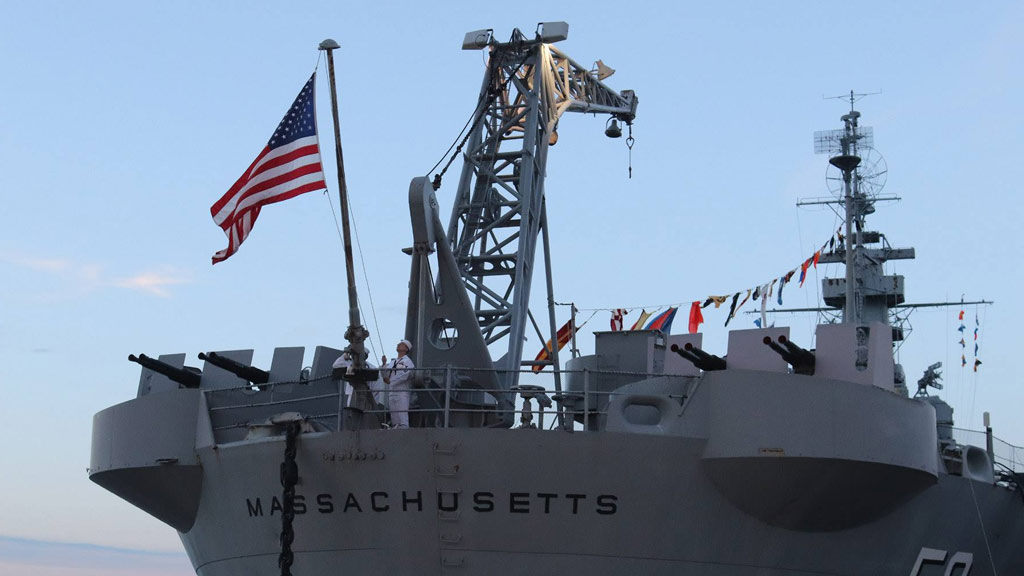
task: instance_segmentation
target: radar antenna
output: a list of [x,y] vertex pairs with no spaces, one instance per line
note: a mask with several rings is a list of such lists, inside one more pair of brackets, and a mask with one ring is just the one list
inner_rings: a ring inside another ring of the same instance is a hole
[[873,148],[873,129],[859,126],[860,112],[854,109],[855,102],[871,94],[858,94],[851,90],[849,95],[826,98],[847,100],[850,104],[850,111],[841,117],[845,127],[837,130],[819,131],[814,134],[815,153],[829,155],[829,166],[826,171],[826,183],[838,202],[842,202],[844,206],[845,245],[844,250],[846,274],[845,285],[845,300],[843,321],[847,323],[860,323],[862,318],[856,290],[856,276],[857,252],[863,245],[864,217],[875,211],[873,206],[886,179],[887,169],[884,159]]

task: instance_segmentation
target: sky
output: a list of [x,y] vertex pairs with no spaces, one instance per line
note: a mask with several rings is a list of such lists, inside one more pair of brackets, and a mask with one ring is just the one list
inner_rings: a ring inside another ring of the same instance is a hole
[[[0,312],[0,414],[8,432],[0,442],[0,566],[20,566],[21,573],[78,576],[102,572],[110,558],[131,557],[137,574],[189,574],[175,531],[87,481],[92,414],[136,395],[139,370],[126,355],[188,352],[190,365],[199,351],[255,348],[254,364],[267,367],[275,346],[315,346],[342,347],[347,311],[342,251],[331,207],[337,203],[326,74],[318,78],[318,111],[329,194],[314,192],[265,209],[239,254],[213,268],[209,258],[227,242],[207,211],[257,155],[318,61],[320,39],[334,37],[346,171],[358,240],[360,296],[377,355],[403,336],[410,236],[406,195],[410,178],[426,173],[448,148],[474,107],[484,68],[481,53],[460,51],[464,32],[492,27],[498,39],[542,21],[569,21],[569,38],[558,46],[584,66],[600,59],[618,72],[605,83],[639,96],[630,179],[625,142],[603,137],[604,119],[566,115],[549,155],[546,185],[557,301],[577,303],[585,320],[598,308],[643,308],[747,290],[795,268],[834,232],[838,220],[827,208],[796,208],[797,200],[826,196],[826,157],[813,154],[813,131],[839,128],[848,104],[823,96],[876,92],[856,104],[890,170],[884,193],[899,196],[868,219],[894,246],[915,246],[918,260],[895,262],[887,271],[906,276],[908,302],[990,299],[995,305],[967,309],[968,324],[979,317],[981,370],[960,369],[956,309],[921,309],[909,316],[913,331],[899,354],[911,385],[932,362],[944,362],[944,397],[954,405],[958,427],[981,428],[981,411],[989,410],[997,437],[1024,445],[1021,381],[1014,363],[1024,312],[1019,304],[1021,237],[1017,168],[1024,153],[1021,113],[1024,5],[1017,2],[717,2],[585,3],[446,3],[378,2],[44,3],[5,3],[0,39]],[[803,288],[787,287],[785,307],[816,306],[821,277],[843,275],[835,264],[820,269]],[[706,310],[705,349],[725,354],[725,312]],[[778,315],[798,344],[813,346],[814,315]],[[589,330],[608,327],[608,311],[597,311],[578,343],[583,354],[593,350]],[[451,209],[458,161],[437,196],[444,213]],[[543,283],[539,283],[531,308],[543,314]],[[752,316],[739,316],[729,327],[752,327]],[[533,354],[542,344],[532,335],[523,354]],[[685,307],[673,331],[685,331]],[[80,566],[59,559],[81,556]]]

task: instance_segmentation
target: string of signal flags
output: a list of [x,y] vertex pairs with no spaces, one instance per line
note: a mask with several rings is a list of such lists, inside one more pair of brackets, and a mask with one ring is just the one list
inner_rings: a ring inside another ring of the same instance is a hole
[[[816,269],[822,254],[832,254],[844,246],[845,238],[841,228],[817,250],[799,265],[768,282],[730,294],[708,296],[703,300],[693,300],[690,306],[688,322],[688,333],[696,333],[704,321],[703,310],[713,305],[716,310],[729,301],[728,314],[724,323],[726,327],[747,302],[761,302],[762,310],[766,307],[768,300],[774,298],[782,306],[784,289],[797,277],[799,288],[804,285],[810,269]],[[659,311],[661,307],[655,307],[654,312],[647,312],[646,308],[641,308],[640,315],[627,330],[659,330],[669,335],[680,304],[667,305],[667,309]],[[571,319],[558,330],[556,337],[558,350],[562,349],[583,326],[586,322],[575,328]],[[611,311],[610,327],[612,331],[625,331],[625,317],[632,312],[624,308],[596,309]],[[539,373],[552,355],[552,343],[549,339],[536,357],[532,370]],[[753,320],[756,326],[761,327],[761,318]],[[572,305],[567,303],[558,303],[562,305]]]
[[[966,351],[967,344],[965,340],[967,327],[964,323],[965,317],[965,311],[963,305],[963,297],[961,297],[961,307],[959,311],[958,318],[960,324],[957,330],[960,334],[960,338],[959,343],[962,349],[961,362],[962,360],[961,369],[965,368],[967,364]],[[975,326],[973,332],[974,349],[973,364],[973,371],[978,373],[978,369],[982,362],[978,357],[979,351],[979,337],[980,325],[977,308],[975,308]]]
[[[782,305],[784,289],[796,278],[799,288],[803,286],[808,276],[808,270],[816,269],[822,254],[834,254],[836,249],[844,246],[845,238],[840,229],[816,251],[797,266],[768,282],[730,294],[708,296],[704,299],[692,301],[689,314],[688,333],[696,333],[704,321],[703,310],[713,305],[716,310],[729,303],[728,313],[723,326],[728,326],[730,322],[747,302],[761,302],[762,308],[766,306],[769,299],[776,299],[778,305]],[[657,329],[669,334],[679,305],[670,305],[668,309],[653,316],[644,309],[641,310],[640,316],[628,330],[650,330]],[[611,331],[624,330],[624,316],[629,312],[621,308],[611,310]],[[754,324],[761,328],[761,319],[755,319]]]

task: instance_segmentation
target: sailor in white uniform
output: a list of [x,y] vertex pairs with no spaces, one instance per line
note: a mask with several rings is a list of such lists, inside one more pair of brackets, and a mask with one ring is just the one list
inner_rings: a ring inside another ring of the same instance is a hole
[[[369,388],[377,405],[383,405],[384,401],[384,385],[379,375],[376,380],[367,382]],[[332,369],[348,369],[352,364],[351,357],[347,351],[338,357],[332,365]],[[345,406],[351,406],[353,397],[353,387],[347,382],[344,383],[344,391],[346,399]],[[371,369],[375,368],[372,362],[365,362],[366,368]]]
[[407,355],[411,350],[412,344],[407,340],[402,340],[397,344],[396,349],[398,356],[387,363],[381,373],[388,390],[388,401],[391,417],[391,428],[396,429],[407,429],[409,425],[410,390],[413,373],[414,363]]

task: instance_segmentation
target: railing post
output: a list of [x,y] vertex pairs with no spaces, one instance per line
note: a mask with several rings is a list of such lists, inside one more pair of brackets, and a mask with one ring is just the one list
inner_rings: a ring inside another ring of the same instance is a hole
[[452,375],[450,366],[446,366],[445,371],[445,403],[443,419],[444,417],[444,427],[445,429],[449,428],[450,422],[450,410],[451,388],[451,379]]
[[993,442],[993,431],[991,426],[990,415],[986,410],[983,414],[985,428],[986,442],[986,448],[991,462],[995,465],[995,458]]
[[343,378],[338,381],[338,426],[337,430],[341,432],[341,427],[345,422],[345,379]]
[[585,368],[583,369],[584,383],[584,419],[583,423],[585,432],[589,429],[589,370]]
[[[538,408],[539,412],[538,425],[538,430],[544,430],[544,406],[542,402],[538,399]],[[546,390],[544,392],[546,395]]]

